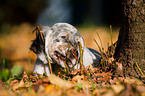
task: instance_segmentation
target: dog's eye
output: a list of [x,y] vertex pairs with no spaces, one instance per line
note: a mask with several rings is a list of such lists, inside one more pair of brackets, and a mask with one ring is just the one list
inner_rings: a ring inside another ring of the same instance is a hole
[[61,36],[61,38],[65,39],[67,37],[65,36]]
[[55,39],[55,42],[60,42],[60,40],[59,39]]

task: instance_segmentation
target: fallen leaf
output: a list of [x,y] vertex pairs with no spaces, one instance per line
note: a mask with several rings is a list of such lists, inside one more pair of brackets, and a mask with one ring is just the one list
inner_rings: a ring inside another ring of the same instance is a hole
[[126,83],[131,84],[136,83],[134,84],[140,85],[145,84],[143,82],[135,78],[131,79],[133,78],[126,77],[128,78],[120,78],[120,80]]
[[23,91],[29,90],[28,89],[30,85],[30,82],[24,82],[23,78],[19,83],[18,82],[16,86],[16,84],[12,86],[12,90],[14,91],[18,90],[22,92]]
[[77,75],[73,77],[72,80],[75,81],[84,80],[84,75]]
[[116,96],[114,92],[110,89],[108,91],[107,89],[107,93],[106,91],[102,96]]
[[12,86],[18,85],[19,81],[18,80],[14,80],[9,83],[11,87]]
[[37,95],[34,89],[31,89],[27,92],[23,93],[23,96],[37,96],[38,94]]
[[145,92],[144,92],[140,94],[142,95],[140,96],[145,96]]
[[117,85],[111,85],[111,87],[116,94],[118,94],[125,89],[123,85],[119,84]]
[[[50,84],[46,86],[45,91],[44,93],[49,95],[50,96],[62,96],[64,90],[63,89],[59,89],[61,88],[52,84]],[[66,91],[65,90],[65,92],[66,92]]]
[[43,84],[42,83],[42,80],[40,78],[38,81],[32,84],[32,87],[36,90],[34,91],[38,91],[39,87],[39,85]]
[[49,79],[49,80],[52,84],[56,84],[55,85],[60,87],[61,88],[69,88],[73,87],[73,84],[67,81],[60,78],[53,74],[51,74],[48,79]]
[[86,92],[81,91],[83,92],[80,92],[74,89],[69,89],[65,91],[65,96],[91,96],[93,95],[89,95],[91,94]]
[[94,96],[98,95],[97,96],[106,92],[108,90],[105,88],[98,89],[96,88],[93,92],[93,96],[96,95]]
[[44,86],[40,85],[37,93],[43,93],[45,90]]
[[140,92],[145,92],[145,86],[141,85],[137,86],[136,89]]
[[50,85],[47,85],[45,89],[45,93],[48,93],[54,89],[54,85],[52,84],[48,84]]
[[16,85],[12,86],[12,88],[14,91],[19,88],[22,87],[26,86],[25,85],[24,81],[23,80],[23,79],[20,81],[21,82]]
[[82,87],[85,88],[91,88],[92,87],[92,83],[87,81],[81,80],[80,80],[77,82],[83,84]]
[[29,78],[26,72],[24,70],[22,78],[26,81],[29,81]]

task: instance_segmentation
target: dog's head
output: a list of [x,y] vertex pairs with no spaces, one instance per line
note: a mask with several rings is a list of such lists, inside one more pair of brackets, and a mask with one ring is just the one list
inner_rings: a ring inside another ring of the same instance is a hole
[[[31,50],[41,58],[39,55],[40,54],[46,54],[48,59],[50,59],[52,64],[58,64],[65,68],[65,66],[64,62],[66,62],[71,67],[72,67],[76,64],[80,62],[78,61],[80,56],[79,44],[78,44],[80,41],[83,51],[84,43],[84,42],[81,36],[77,30],[76,28],[69,24],[65,23],[56,23],[56,24],[51,27],[51,28],[47,26],[43,26],[38,28],[36,26],[35,32],[36,30],[36,38],[33,42],[30,48],[30,50]],[[42,60],[44,57],[43,55],[43,57]],[[38,29],[40,28],[40,30]]]
[[65,63],[66,63],[70,66],[68,67],[73,67],[78,63],[80,62],[78,61],[80,57],[79,46],[79,42],[80,42],[82,46],[82,49],[83,51],[84,43],[83,39],[79,33],[76,28],[69,24],[65,23],[57,23],[54,25],[48,30],[44,32],[43,31],[42,29],[43,34],[44,33],[48,33],[47,34],[45,38],[45,51],[47,54],[47,56],[51,58],[53,63],[56,63],[60,65],[65,68]]

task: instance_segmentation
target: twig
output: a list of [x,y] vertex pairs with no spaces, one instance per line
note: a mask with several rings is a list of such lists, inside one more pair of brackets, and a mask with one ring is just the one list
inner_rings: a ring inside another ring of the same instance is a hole
[[112,26],[110,24],[110,30],[111,42],[111,53],[113,56],[113,46],[112,33]]
[[136,65],[139,70],[144,77],[145,77],[144,73],[143,73],[139,67],[137,62],[136,61]]
[[84,65],[83,64],[83,52],[84,50],[82,48],[81,42],[78,42],[79,46],[80,56],[79,60],[80,64],[81,70],[83,70],[84,74],[87,75],[88,75],[88,74],[86,70]]

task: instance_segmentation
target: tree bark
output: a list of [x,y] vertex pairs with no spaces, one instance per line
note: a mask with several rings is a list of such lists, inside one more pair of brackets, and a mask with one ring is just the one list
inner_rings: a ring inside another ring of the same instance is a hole
[[[139,68],[140,68],[145,75],[145,0],[124,0],[123,3],[123,21],[122,25],[120,29],[119,35],[117,43],[117,48],[116,46],[114,57],[115,59],[123,64],[123,75],[126,76],[132,76],[137,77],[143,80],[145,80],[145,79],[139,70]],[[137,62],[139,66],[137,69],[136,63]]]

